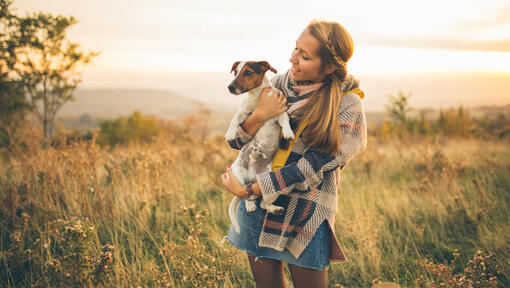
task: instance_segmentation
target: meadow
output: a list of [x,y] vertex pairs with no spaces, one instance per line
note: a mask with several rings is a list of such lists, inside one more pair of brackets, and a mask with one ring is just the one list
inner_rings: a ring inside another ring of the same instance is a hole
[[[222,186],[219,176],[237,155],[220,136],[198,136],[175,129],[170,133],[165,133],[147,143],[111,146],[99,146],[94,135],[91,140],[53,145],[45,144],[39,129],[28,132],[23,145],[3,150],[0,168],[0,282],[2,287],[255,287],[246,255],[228,244],[219,244],[230,224],[227,209],[232,197]],[[369,287],[380,281],[394,282],[403,287],[510,287],[510,144],[508,139],[484,139],[473,137],[448,137],[436,135],[401,138],[370,137],[367,149],[342,170],[336,226],[336,233],[348,259],[347,263],[333,264],[328,268],[329,287]],[[290,276],[286,268],[287,287],[292,287]]]

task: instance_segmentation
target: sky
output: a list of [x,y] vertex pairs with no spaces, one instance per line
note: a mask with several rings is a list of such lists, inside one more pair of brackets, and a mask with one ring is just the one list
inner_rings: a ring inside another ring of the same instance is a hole
[[[200,0],[175,1],[171,0],[100,0],[18,0],[11,6],[18,16],[39,11],[76,17],[80,22],[69,29],[68,39],[81,44],[85,50],[102,52],[84,72],[82,86],[87,87],[121,86],[185,90],[178,83],[164,80],[165,76],[203,72],[228,73],[232,64],[239,60],[267,60],[281,73],[289,68],[289,55],[299,34],[312,19],[332,20],[341,23],[351,35],[355,45],[353,57],[348,63],[348,72],[360,78],[372,79],[390,77],[397,82],[400,77],[430,77],[434,75],[480,75],[510,79],[510,2],[499,0],[433,0],[421,1],[399,0],[375,1],[362,0],[352,1],[312,1],[290,0],[226,1]],[[499,84],[495,102],[510,102],[504,81]],[[374,81],[367,86],[377,89]],[[377,92],[383,94],[391,91]]]

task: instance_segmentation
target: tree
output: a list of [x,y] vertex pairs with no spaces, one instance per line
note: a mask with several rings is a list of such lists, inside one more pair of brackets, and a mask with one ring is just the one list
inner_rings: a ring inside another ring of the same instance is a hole
[[400,127],[400,132],[412,130],[413,123],[411,123],[408,114],[412,109],[409,105],[408,101],[412,94],[410,93],[406,95],[400,90],[397,96],[389,95],[390,104],[385,106],[389,115],[392,119],[396,126]]
[[413,109],[409,105],[408,101],[411,96],[411,92],[406,96],[402,91],[398,91],[398,96],[389,95],[390,101],[390,105],[387,105],[387,111],[396,124],[400,124],[405,126],[408,120],[408,113]]
[[24,120],[25,114],[29,107],[26,101],[22,90],[18,81],[12,80],[9,74],[16,61],[15,49],[18,44],[8,36],[15,28],[15,24],[17,20],[16,16],[12,15],[8,9],[12,2],[0,0],[0,89],[0,147],[8,145],[16,132],[16,128],[20,126],[14,124]]
[[[70,42],[66,37],[66,30],[78,22],[74,17],[54,16],[40,12],[24,17],[15,17],[12,22],[16,29],[9,31],[7,37],[11,43],[15,44],[15,48],[9,47],[16,60],[7,65],[15,80],[19,82],[26,96],[29,106],[39,120],[43,123],[44,135],[47,138],[52,135],[52,128],[56,114],[65,103],[74,99],[73,93],[81,79],[81,74],[84,68],[100,52],[83,52],[79,44]],[[11,4],[7,1],[6,8]],[[5,5],[5,0],[0,0]]]

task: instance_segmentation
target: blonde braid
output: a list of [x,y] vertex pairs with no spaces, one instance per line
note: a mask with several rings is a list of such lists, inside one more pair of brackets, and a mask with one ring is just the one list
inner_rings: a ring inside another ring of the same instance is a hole
[[328,51],[334,60],[334,64],[338,67],[334,72],[330,74],[330,78],[335,81],[342,83],[345,79],[347,75],[347,64],[337,53],[330,39],[329,38],[326,42],[325,40],[325,45]]

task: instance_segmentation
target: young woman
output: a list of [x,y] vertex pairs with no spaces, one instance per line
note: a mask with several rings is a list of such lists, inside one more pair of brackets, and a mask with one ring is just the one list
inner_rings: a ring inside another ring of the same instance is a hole
[[[333,227],[338,204],[337,191],[340,172],[353,157],[366,148],[366,122],[362,103],[363,93],[358,87],[358,82],[347,73],[347,62],[353,54],[353,42],[347,31],[339,24],[335,22],[312,20],[300,35],[290,58],[291,68],[284,74],[279,74],[272,79],[277,92],[267,97],[267,89],[260,94],[257,109],[237,128],[235,140],[228,142],[232,148],[239,149],[249,141],[266,120],[287,110],[294,132],[299,134],[293,142],[280,144],[280,150],[274,158],[272,171],[258,174],[256,183],[243,186],[234,178],[230,166],[221,177],[223,184],[229,192],[243,199],[253,194],[260,196],[268,203],[284,207],[285,211],[282,215],[271,214],[260,208],[261,197],[257,199],[257,211],[248,213],[242,199],[236,215],[241,229],[238,235],[231,226],[227,238],[234,246],[247,252],[251,269],[258,287],[285,287],[283,263],[288,263],[294,287],[327,287],[326,268],[331,261],[343,262],[347,260],[335,236]],[[281,165],[275,165],[277,155]]]

